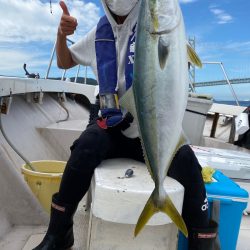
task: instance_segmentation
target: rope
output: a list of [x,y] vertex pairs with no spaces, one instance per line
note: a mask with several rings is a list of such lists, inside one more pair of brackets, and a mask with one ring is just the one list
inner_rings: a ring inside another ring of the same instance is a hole
[[21,159],[23,159],[23,160],[26,164],[32,171],[36,171],[37,170],[33,167],[35,166],[32,166],[31,162],[26,159],[18,150],[11,142],[8,138],[3,128],[2,124],[2,120],[1,111],[0,114],[0,129],[1,131],[3,136],[12,149],[18,154]]
[[62,99],[59,95],[59,105],[66,111],[67,115],[65,119],[58,120],[57,123],[61,122],[66,121],[69,119],[69,112],[67,108],[65,106],[62,101]]

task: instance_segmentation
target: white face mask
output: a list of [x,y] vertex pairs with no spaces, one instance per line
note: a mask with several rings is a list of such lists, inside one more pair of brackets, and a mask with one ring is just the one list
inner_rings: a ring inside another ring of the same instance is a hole
[[128,15],[130,11],[131,11],[138,1],[139,0],[105,0],[106,3],[109,9],[115,14],[119,16],[124,16]]

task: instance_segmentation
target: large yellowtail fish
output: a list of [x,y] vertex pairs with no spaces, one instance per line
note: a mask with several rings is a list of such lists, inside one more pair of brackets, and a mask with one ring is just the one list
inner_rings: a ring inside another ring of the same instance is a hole
[[[137,120],[146,164],[155,184],[155,188],[144,208],[139,218],[134,232],[135,236],[139,233],[148,221],[155,213],[160,212],[166,213],[183,233],[184,235],[188,235],[187,229],[183,219],[175,207],[165,190],[163,184],[170,165],[176,153],[180,147],[186,143],[185,138],[182,132],[182,122],[187,102],[188,90],[188,57],[200,64],[199,60],[190,48],[187,49],[184,25],[181,11],[177,0],[141,0],[140,10],[137,27],[133,85],[129,91],[121,98],[121,105],[131,112]],[[189,57],[187,51],[190,53]]]

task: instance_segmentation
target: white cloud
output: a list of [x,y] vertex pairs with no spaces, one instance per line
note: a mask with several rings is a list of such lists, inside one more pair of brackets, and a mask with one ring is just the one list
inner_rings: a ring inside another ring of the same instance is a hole
[[243,53],[248,52],[250,52],[250,41],[246,41],[244,42],[231,42],[226,45],[225,48],[229,50],[240,51],[245,52]]
[[8,48],[0,48],[0,58],[4,58],[4,60],[0,60],[0,69],[1,69],[0,73],[2,74],[3,72],[6,74],[13,74],[13,72],[23,71],[22,67],[24,63],[27,63],[27,65],[32,65],[33,68],[38,68],[42,66],[47,66],[48,64],[48,60],[42,59],[40,58],[43,58],[43,54],[40,52],[35,52],[30,53],[26,50],[19,48],[12,49]]
[[211,57],[215,58],[215,57],[219,58],[221,57],[225,54],[237,54],[241,53],[242,55],[243,56],[250,53],[250,41],[234,42],[230,41],[226,41],[224,42],[198,42],[197,45],[197,52],[202,55],[203,58],[208,56]]
[[[245,78],[249,77],[249,73],[250,65],[249,61],[250,49],[250,41],[242,41],[234,42],[230,41],[220,42],[203,42],[201,41],[197,43],[196,50],[202,61],[212,61],[223,62],[229,77],[232,78]],[[206,79],[211,80],[218,80],[223,78],[222,72],[218,66],[208,66],[214,70],[211,74],[206,74]],[[197,76],[198,79],[202,73],[200,71]],[[204,73],[208,73],[207,68],[205,68]]]
[[[32,68],[31,71],[39,71],[46,68],[49,62],[49,55],[56,37],[57,28],[61,17],[62,11],[57,1],[52,3],[52,15],[50,12],[50,6],[49,1],[35,0],[0,0],[0,28],[0,58],[5,60],[0,60],[0,74],[23,75],[23,71],[22,67],[24,62]],[[99,7],[90,1],[72,0],[65,1],[71,14],[78,19],[78,25],[76,33],[71,39],[75,41],[77,40],[93,27],[99,19],[100,11]]]
[[[42,41],[54,41],[55,39],[58,25],[62,11],[58,3],[52,3],[53,14],[50,13],[49,1],[45,3],[39,0],[0,0],[0,17],[1,15],[0,24],[0,42],[19,42]],[[92,28],[98,21],[100,9],[94,3],[77,0],[68,0],[67,3],[70,13],[77,18],[79,26],[78,29],[78,33],[82,35]]]
[[229,14],[225,12],[225,10],[220,9],[215,5],[211,5],[210,8],[211,14],[212,12],[215,16],[217,20],[218,25],[219,24],[223,24],[230,23],[233,21],[233,17]]

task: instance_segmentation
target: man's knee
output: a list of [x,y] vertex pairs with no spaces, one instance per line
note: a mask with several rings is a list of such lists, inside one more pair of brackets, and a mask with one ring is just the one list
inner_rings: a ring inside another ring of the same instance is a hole
[[183,182],[187,180],[192,180],[199,178],[200,180],[201,172],[201,167],[192,149],[188,145],[184,145],[184,146],[180,148],[173,160],[168,173],[169,176],[174,178],[181,182]]
[[189,145],[185,145],[181,147],[177,153],[176,156],[177,157],[181,160],[185,160],[183,161],[191,159],[195,156],[194,155],[193,151]]
[[90,126],[84,131],[83,132],[78,139],[76,139],[71,147],[70,146],[71,151],[73,151],[77,149],[91,151],[91,149],[95,150],[105,142],[107,141],[107,135],[105,130],[101,129],[95,124],[94,124]]
[[103,159],[107,150],[107,136],[105,136],[105,131],[101,130],[98,126],[91,126],[86,129],[79,138],[75,141],[71,147],[71,155],[68,161],[68,165],[72,168],[76,169],[79,171],[91,171],[98,166]]
[[174,158],[173,163],[179,166],[179,168],[184,168],[184,170],[195,167],[199,167],[199,164],[193,151],[190,147],[189,145],[185,145],[181,147]]

